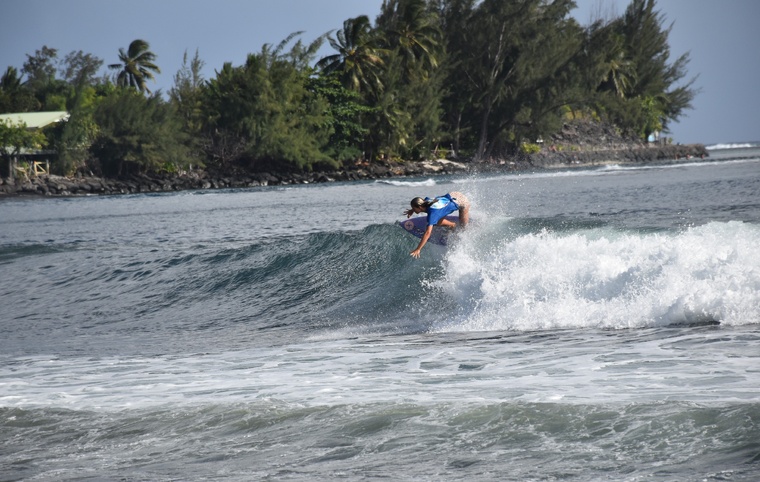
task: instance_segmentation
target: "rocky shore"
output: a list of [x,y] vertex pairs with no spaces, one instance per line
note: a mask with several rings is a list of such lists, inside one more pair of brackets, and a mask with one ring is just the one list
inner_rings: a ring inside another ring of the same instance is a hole
[[62,196],[102,194],[122,194],[251,187],[319,183],[341,181],[368,180],[396,177],[460,173],[469,170],[466,164],[443,160],[430,162],[378,163],[357,165],[350,168],[336,171],[303,173],[215,173],[200,170],[174,175],[140,174],[121,179],[113,179],[90,176],[65,177],[54,175],[40,175],[30,178],[0,179],[0,196],[23,195]]
[[89,176],[66,177],[51,175],[42,175],[30,178],[0,179],[0,197],[19,195],[58,196],[105,194],[121,194],[267,186],[408,177],[507,171],[525,171],[541,169],[580,167],[608,164],[632,165],[650,163],[677,162],[708,157],[708,152],[702,144],[670,145],[649,144],[620,137],[612,128],[589,123],[566,124],[560,132],[541,144],[539,152],[500,159],[478,162],[442,159],[433,161],[403,162],[357,163],[341,170],[305,173],[214,173],[207,171],[195,171],[173,175],[136,175],[123,179],[112,179]]

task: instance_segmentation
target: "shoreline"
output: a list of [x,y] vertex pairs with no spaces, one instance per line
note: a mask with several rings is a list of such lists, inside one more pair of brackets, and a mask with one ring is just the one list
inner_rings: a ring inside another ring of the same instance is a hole
[[473,173],[522,172],[537,170],[584,168],[606,165],[638,165],[667,162],[684,162],[709,158],[709,154],[703,144],[655,146],[637,145],[611,148],[556,150],[545,148],[536,153],[523,155],[516,158],[477,162],[442,159],[426,161],[359,163],[340,170],[304,173],[240,172],[215,173],[207,171],[194,171],[177,175],[135,175],[121,179],[115,179],[92,176],[66,177],[46,174],[12,181],[0,178],[0,199],[23,197],[62,197],[92,195],[109,195],[273,186],[388,179]]

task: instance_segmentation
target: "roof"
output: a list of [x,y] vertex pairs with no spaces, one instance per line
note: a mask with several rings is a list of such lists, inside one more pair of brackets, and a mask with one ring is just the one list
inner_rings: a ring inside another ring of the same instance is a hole
[[36,112],[0,114],[0,122],[5,122],[8,120],[15,124],[22,122],[26,124],[27,128],[34,129],[38,129],[57,122],[68,120],[69,116],[69,113],[65,111],[52,111],[50,112]]

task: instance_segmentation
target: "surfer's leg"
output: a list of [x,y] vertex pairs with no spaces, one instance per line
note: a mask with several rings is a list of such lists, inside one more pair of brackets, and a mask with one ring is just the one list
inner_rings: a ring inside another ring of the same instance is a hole
[[459,219],[462,226],[463,227],[467,225],[469,221],[469,217],[470,201],[465,195],[460,192],[450,192],[451,197],[455,199],[455,201],[459,207]]
[[463,227],[464,227],[468,224],[469,220],[469,207],[460,207],[459,212],[460,222],[462,226]]

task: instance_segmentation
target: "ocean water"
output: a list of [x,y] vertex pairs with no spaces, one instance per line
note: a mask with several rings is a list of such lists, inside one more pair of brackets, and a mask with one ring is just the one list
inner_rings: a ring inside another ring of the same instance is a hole
[[[236,480],[648,480],[760,480],[760,147],[751,144],[712,146],[710,159],[660,166],[557,170],[516,174],[426,178],[253,189],[50,199],[8,199],[0,202],[0,480]],[[473,201],[471,226],[455,234],[448,248],[427,245],[417,261],[408,255],[418,241],[395,225],[412,196],[436,195],[463,190]]]

